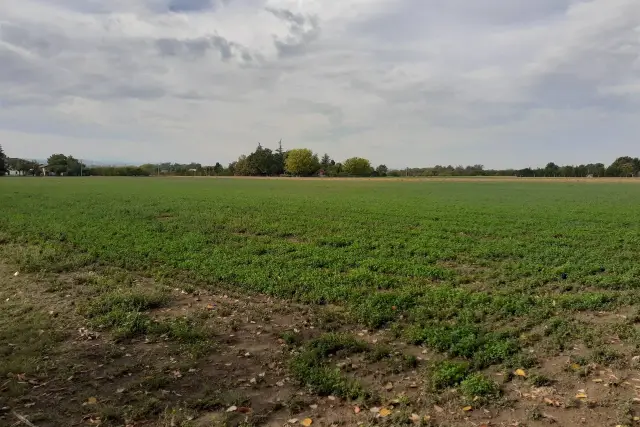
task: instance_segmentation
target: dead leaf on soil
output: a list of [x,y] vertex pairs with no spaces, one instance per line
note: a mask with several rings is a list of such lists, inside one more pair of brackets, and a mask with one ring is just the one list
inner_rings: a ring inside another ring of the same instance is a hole
[[514,375],[527,378],[527,376],[526,372],[522,369],[517,369],[514,373]]
[[442,407],[435,405],[434,406],[434,410],[435,408],[436,412],[440,413],[444,412],[444,409]]
[[576,396],[577,399],[587,399],[588,397],[586,393],[580,392],[581,393],[577,393]]
[[391,415],[392,411],[387,408],[382,408],[379,412],[379,416],[382,417],[386,417],[390,415]]
[[236,412],[241,413],[247,414],[252,412],[252,409],[248,407],[238,407],[236,411]]
[[545,403],[550,406],[560,407],[561,405],[561,403],[560,402],[556,400],[552,400],[548,398],[545,397],[544,400]]
[[473,410],[473,407],[471,406],[467,406],[465,407],[464,407],[461,409],[465,412],[469,412]]
[[313,420],[310,418],[305,418],[301,423],[303,426],[308,427],[312,425],[313,424]]
[[96,405],[97,403],[97,398],[95,397],[89,397],[87,401],[82,405]]
[[234,412],[238,409],[237,406],[231,406],[225,411],[228,413]]

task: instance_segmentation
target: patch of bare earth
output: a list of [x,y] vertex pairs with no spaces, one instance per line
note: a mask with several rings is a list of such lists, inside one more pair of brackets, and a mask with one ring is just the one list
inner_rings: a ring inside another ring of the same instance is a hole
[[[389,331],[373,331],[345,322],[339,307],[311,307],[255,295],[241,295],[180,286],[155,283],[147,278],[135,278],[134,289],[164,289],[170,298],[161,306],[145,311],[155,322],[171,322],[181,318],[196,321],[207,338],[188,343],[172,338],[171,334],[143,335],[118,340],[111,330],[94,325],[84,314],[83,307],[97,297],[86,290],[99,273],[85,271],[55,275],[15,273],[15,269],[0,262],[0,374],[0,425],[73,426],[282,426],[313,422],[312,426],[400,425],[483,426],[601,426],[632,425],[640,414],[640,374],[636,368],[635,349],[624,345],[616,350],[621,356],[615,363],[578,360],[589,352],[579,347],[541,358],[539,366],[521,371],[525,376],[491,369],[484,373],[502,385],[504,393],[498,401],[464,407],[456,389],[437,394],[430,391],[430,364],[442,357],[393,337]],[[292,376],[288,363],[308,342],[330,331],[349,334],[371,346],[371,353],[334,356],[330,363],[345,377],[359,381],[372,397],[354,402],[332,396],[317,396]],[[596,318],[617,320],[617,315],[600,315]],[[296,343],[287,342],[285,336],[295,336]]]

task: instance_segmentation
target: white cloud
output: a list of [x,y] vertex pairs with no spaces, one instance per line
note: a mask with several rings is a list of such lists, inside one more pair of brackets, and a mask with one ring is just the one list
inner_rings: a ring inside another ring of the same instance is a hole
[[640,3],[636,0],[480,0],[471,3],[461,0],[353,0],[345,3],[316,0],[116,0],[3,0],[0,4],[0,143],[11,156],[45,157],[54,151],[97,160],[229,162],[258,143],[274,146],[281,137],[287,147],[307,146],[340,159],[360,154],[393,166],[483,162],[487,166],[520,166],[555,162],[609,161],[618,155],[638,155],[636,140],[640,124],[630,118],[640,112]]

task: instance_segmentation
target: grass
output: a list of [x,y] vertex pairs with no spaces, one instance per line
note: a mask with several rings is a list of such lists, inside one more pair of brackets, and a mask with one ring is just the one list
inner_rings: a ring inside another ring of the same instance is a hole
[[[619,355],[602,349],[602,335],[608,326],[588,329],[579,319],[579,313],[624,309],[640,302],[640,236],[638,232],[640,187],[631,184],[532,182],[442,182],[253,180],[129,179],[0,179],[0,242],[13,250],[5,251],[8,259],[23,271],[69,272],[95,267],[134,271],[155,279],[181,281],[192,292],[193,284],[260,293],[309,304],[340,307],[347,322],[359,322],[372,328],[390,327],[402,340],[423,345],[454,361],[434,371],[434,388],[460,387],[465,395],[492,395],[493,387],[474,373],[493,365],[528,367],[537,363],[529,351],[557,353],[580,341],[590,348],[593,360],[605,364],[618,363]],[[148,312],[165,304],[163,293],[138,293],[133,283],[112,279],[82,285],[101,288],[99,296],[87,305],[85,314],[92,324],[108,328],[124,339],[144,335],[164,335],[185,343],[201,342],[206,334],[191,320],[157,321]],[[331,393],[354,397],[363,391],[333,368],[329,359],[345,352],[365,352],[361,343],[336,334],[306,344],[291,365],[296,377],[322,394]],[[636,345],[640,340],[634,326],[621,324],[615,333]],[[299,337],[289,332],[281,338],[290,345],[301,345]],[[370,356],[373,360],[384,358],[386,350]],[[54,290],[65,284],[52,284]]]
[[306,345],[298,355],[293,358],[290,364],[291,371],[296,379],[315,393],[322,396],[333,396],[351,399],[365,399],[371,397],[360,384],[355,380],[347,377],[331,364],[329,359],[335,356],[342,357],[357,353],[363,353],[369,351],[369,347],[365,344],[348,335],[330,333],[313,340]]

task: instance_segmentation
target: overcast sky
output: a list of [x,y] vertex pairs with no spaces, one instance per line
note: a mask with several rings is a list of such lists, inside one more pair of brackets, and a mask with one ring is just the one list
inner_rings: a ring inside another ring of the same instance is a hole
[[226,163],[255,148],[258,142],[273,149],[282,137],[284,148],[307,147],[341,160],[356,154],[393,167],[480,163],[490,167],[522,167],[558,163],[609,162],[621,155],[640,156],[640,0],[0,0],[0,143],[10,157],[45,158],[54,151],[104,161]]

